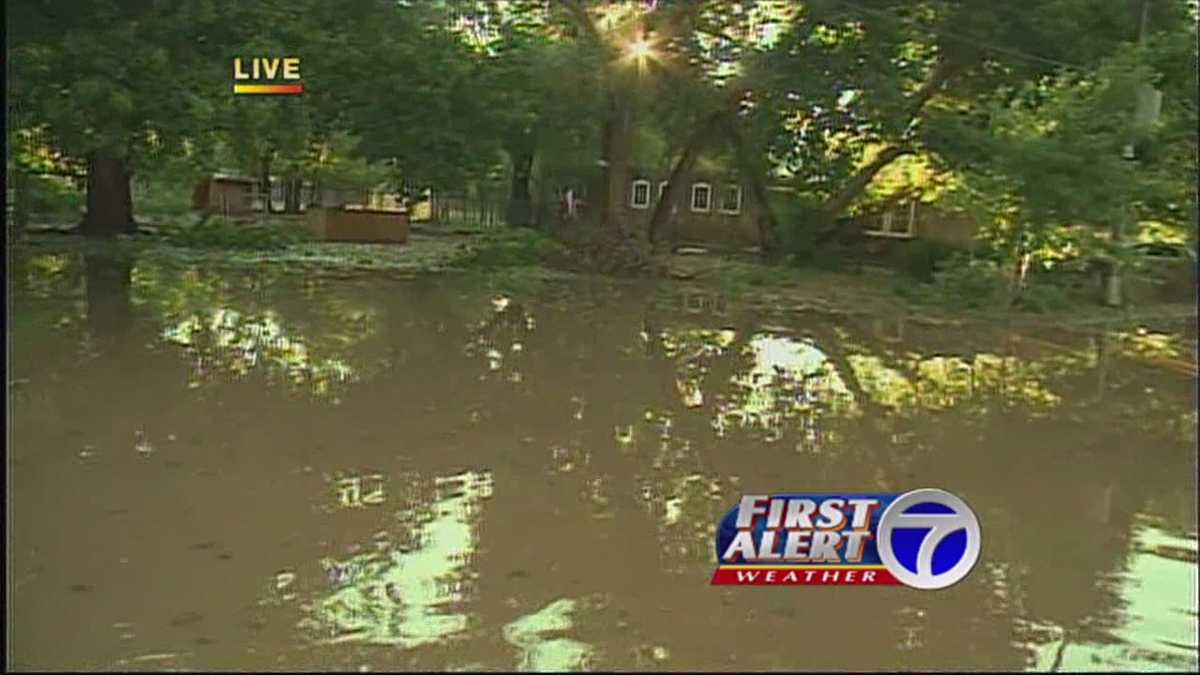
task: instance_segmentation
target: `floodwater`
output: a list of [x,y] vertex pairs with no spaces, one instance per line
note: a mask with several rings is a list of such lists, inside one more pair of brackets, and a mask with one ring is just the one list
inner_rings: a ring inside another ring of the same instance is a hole
[[[754,313],[727,298],[681,288],[593,281],[513,285],[463,275],[417,281],[318,279],[274,268],[243,271],[42,249],[19,257],[13,275],[9,488],[10,660],[14,669],[653,670],[830,670],[853,669],[1197,670],[1197,524],[1194,332],[1117,334],[952,327],[866,317]],[[938,486],[963,496],[982,520],[983,554],[972,575],[951,589],[711,586],[714,525],[744,492],[898,491]]]

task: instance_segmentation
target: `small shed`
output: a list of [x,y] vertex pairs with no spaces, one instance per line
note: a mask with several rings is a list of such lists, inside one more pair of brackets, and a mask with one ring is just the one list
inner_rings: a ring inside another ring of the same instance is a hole
[[235,215],[242,215],[250,213],[254,210],[254,196],[257,186],[256,181],[250,178],[228,174],[214,174],[203,179],[198,183],[193,192],[193,208],[202,211]]

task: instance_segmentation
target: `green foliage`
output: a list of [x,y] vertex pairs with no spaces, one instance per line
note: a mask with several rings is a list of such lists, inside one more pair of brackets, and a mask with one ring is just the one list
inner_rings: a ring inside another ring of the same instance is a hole
[[175,246],[191,248],[266,249],[276,249],[312,240],[311,236],[302,224],[288,223],[237,223],[218,218],[211,218],[195,224],[173,224],[162,227],[158,234],[166,242]]
[[1073,304],[1067,290],[1056,284],[1050,283],[1043,283],[1039,284],[1031,284],[1025,288],[1017,302],[1017,306],[1026,311],[1037,313],[1050,313],[1059,312],[1069,309]]
[[394,168],[382,163],[368,161],[359,152],[361,141],[343,132],[331,136],[328,140],[313,147],[299,167],[295,169],[297,175],[315,182],[324,187],[365,190],[384,183],[400,184],[400,174]]
[[929,285],[923,284],[914,284],[909,281],[899,281],[892,286],[893,293],[904,300],[911,303],[921,305],[932,305],[936,304],[940,301],[941,295],[939,290]]
[[994,309],[1001,306],[1007,299],[1010,285],[1009,278],[995,262],[958,255],[947,261],[941,279],[941,284],[943,299],[948,306],[970,309]]
[[554,240],[538,232],[525,229],[517,229],[503,235],[486,238],[480,243],[471,261],[473,265],[482,268],[501,268],[534,265],[551,261],[566,255],[561,244]]
[[922,239],[916,239],[905,244],[900,252],[900,268],[908,276],[916,280],[927,283],[934,281],[934,276],[940,266],[954,254],[953,248],[941,243]]
[[135,184],[134,197],[138,204],[141,211],[148,213],[161,214],[180,214],[187,213],[191,208],[191,197],[192,185],[182,180],[152,179]]
[[818,233],[815,224],[819,222],[817,210],[819,205],[801,195],[788,194],[782,195],[771,195],[773,211],[776,215],[778,230],[774,233],[780,249],[794,264],[803,265],[812,262],[816,256],[816,237]]
[[[1041,265],[1056,261],[1060,228],[1151,220],[1193,229],[1197,93],[1193,82],[1195,29],[1184,3],[1154,3],[1145,44],[1134,49],[1135,18],[1130,6],[1087,0],[1014,0],[1004,3],[953,0],[917,6],[901,0],[781,2],[777,0],[663,2],[442,0],[438,2],[276,0],[221,6],[208,0],[147,3],[15,1],[11,6],[9,137],[20,165],[80,166],[90,152],[117,156],[153,179],[137,197],[139,208],[168,211],[181,208],[194,178],[158,177],[161,172],[237,167],[245,172],[357,187],[391,182],[456,191],[501,174],[501,164],[532,168],[543,191],[563,177],[595,179],[610,123],[629,118],[632,161],[670,167],[699,129],[707,130],[701,161],[715,160],[762,180],[775,168],[796,190],[795,204],[775,208],[783,251],[802,263],[831,258],[815,253],[812,240],[821,208],[842,212],[859,195],[874,203],[904,192],[931,200],[956,183],[987,225],[987,249],[1002,265],[1031,252]],[[228,92],[234,56],[300,55],[306,92],[302,97],[234,97]],[[1148,81],[1166,93],[1162,121],[1136,129],[1129,122],[1134,88]],[[862,180],[864,167],[885,148],[911,150],[870,180]],[[650,57],[633,62],[624,48],[636,38],[651,41]],[[1118,159],[1122,145],[1137,143],[1140,166]]]
[[732,264],[721,268],[716,278],[717,285],[725,292],[733,295],[745,293],[751,293],[766,288],[775,288],[791,284],[794,280],[796,271],[787,267],[779,265],[746,265]]
[[29,208],[31,213],[41,215],[67,217],[65,216],[77,217],[84,205],[84,195],[71,181],[53,176],[35,176],[28,176],[28,188]]
[[229,62],[221,36],[227,35],[227,19],[207,0],[185,0],[169,3],[48,3],[26,0],[9,4],[10,70],[10,125],[43,127],[54,147],[75,158],[97,150],[128,159],[150,159],[177,150],[186,138],[209,128],[213,92],[228,92]]
[[[970,197],[982,211],[994,249],[1014,254],[1051,247],[1058,227],[1078,225],[1101,227],[1150,219],[1184,223],[1184,206],[1195,192],[1187,174],[1195,161],[1183,161],[1180,128],[1189,127],[1194,140],[1197,110],[1176,98],[1175,105],[1164,104],[1163,117],[1155,126],[1134,125],[1134,104],[1139,89],[1149,82],[1170,89],[1167,73],[1178,72],[1180,54],[1155,62],[1157,38],[1142,48],[1127,46],[1113,49],[1094,71],[1083,73],[1065,71],[1022,87],[1003,99],[998,98],[972,116],[946,112],[937,116],[936,132],[927,139],[938,147],[941,157],[962,170]],[[1171,152],[1161,153],[1161,159],[1143,151],[1136,163],[1121,158],[1123,148],[1132,141],[1140,148],[1160,146],[1179,153],[1170,162]],[[1187,33],[1176,25],[1167,36]]]

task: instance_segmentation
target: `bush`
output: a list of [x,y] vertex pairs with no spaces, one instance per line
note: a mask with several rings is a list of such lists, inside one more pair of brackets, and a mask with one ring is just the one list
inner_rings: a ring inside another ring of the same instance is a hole
[[785,254],[792,263],[803,265],[812,262],[815,257],[815,241],[817,232],[814,224],[820,221],[816,204],[808,202],[796,195],[787,198],[773,197],[773,208],[778,224],[775,236],[781,253]]
[[952,306],[974,309],[994,307],[1006,301],[1009,285],[1008,277],[995,262],[976,259],[963,255],[955,255],[947,261],[942,276],[942,290],[945,301]]
[[940,295],[935,287],[924,285],[901,282],[894,285],[892,289],[894,294],[903,299],[909,302],[919,304],[937,304],[941,299]]
[[904,273],[913,278],[926,283],[933,283],[938,268],[951,258],[955,252],[950,246],[927,240],[914,240],[907,243],[900,255],[900,268]]
[[187,213],[191,208],[191,188],[183,182],[171,182],[164,180],[149,179],[135,184],[133,198],[135,211],[149,213],[164,214]]
[[562,245],[546,236],[538,232],[522,228],[510,232],[503,236],[486,239],[478,247],[473,263],[481,267],[496,268],[533,265],[559,257],[565,256]]
[[241,224],[214,218],[190,225],[174,224],[163,226],[159,234],[169,243],[176,246],[195,248],[267,249],[279,248],[311,240],[311,235],[302,226],[273,223],[257,223]]
[[34,214],[55,215],[67,215],[78,216],[84,207],[85,193],[79,189],[69,180],[53,176],[44,176],[30,175],[28,179],[28,187],[29,211]]
[[1065,289],[1053,284],[1034,284],[1026,287],[1018,301],[1019,306],[1023,309],[1038,313],[1046,313],[1064,310],[1070,306],[1071,302]]
[[817,257],[815,253],[815,233],[809,228],[800,226],[782,228],[779,237],[779,246],[780,252],[784,253],[789,261],[797,265],[804,265],[811,264]]

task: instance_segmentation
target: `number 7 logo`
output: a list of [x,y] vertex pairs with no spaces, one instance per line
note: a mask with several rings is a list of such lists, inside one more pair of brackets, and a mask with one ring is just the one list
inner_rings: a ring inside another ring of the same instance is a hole
[[975,566],[981,552],[981,530],[975,514],[962,499],[945,491],[936,489],[919,489],[903,494],[889,505],[880,518],[877,539],[880,558],[897,580],[908,586],[924,590],[935,590],[949,587],[964,578]]

